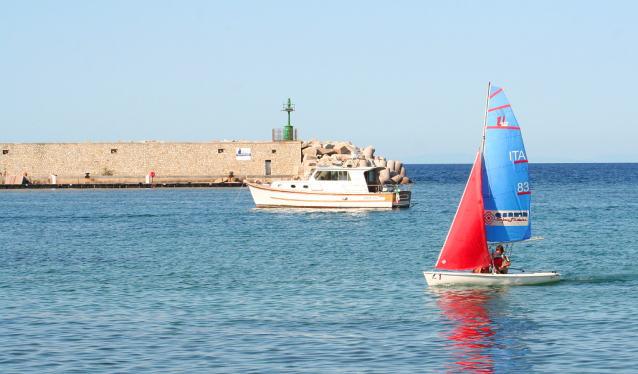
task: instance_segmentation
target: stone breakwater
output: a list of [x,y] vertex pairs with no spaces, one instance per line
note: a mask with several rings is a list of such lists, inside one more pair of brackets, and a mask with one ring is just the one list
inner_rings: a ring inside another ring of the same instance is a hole
[[406,176],[406,170],[401,161],[387,160],[385,157],[375,156],[375,148],[371,146],[364,148],[357,147],[350,142],[321,142],[314,138],[309,141],[303,141],[301,145],[302,153],[303,176],[306,180],[318,166],[373,166],[386,168],[380,172],[379,178],[381,184],[404,184],[411,183],[411,179]]
[[234,141],[186,142],[151,141],[133,142],[36,143],[0,143],[0,184],[12,176],[26,176],[31,184],[87,184],[146,183],[146,177],[154,171],[153,183],[179,183],[196,182],[209,183],[228,176],[233,173],[235,177],[244,178],[248,176],[279,178],[291,178],[298,175],[301,162],[301,141],[267,142],[266,141]]
[[386,168],[381,173],[381,183],[409,183],[405,169],[400,161],[388,160],[384,157],[374,156],[374,147],[360,148],[349,142],[321,142],[312,138],[310,141],[240,141],[182,142],[156,141],[126,142],[43,143],[0,143],[0,184],[74,184],[117,184],[216,183],[240,182],[246,180],[271,181],[277,179],[307,179],[317,166],[326,165],[357,166],[376,166]]

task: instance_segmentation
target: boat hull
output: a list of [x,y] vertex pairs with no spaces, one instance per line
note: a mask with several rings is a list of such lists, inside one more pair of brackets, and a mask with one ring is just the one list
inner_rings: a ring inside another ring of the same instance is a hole
[[396,193],[391,192],[369,193],[345,193],[307,192],[300,192],[276,189],[271,188],[267,185],[263,185],[248,183],[251,194],[255,203],[258,208],[278,208],[285,207],[289,208],[293,207],[306,208],[409,208],[411,200],[411,191],[401,191],[399,202],[396,198]]
[[476,273],[456,272],[448,272],[444,271],[438,272],[430,272],[424,271],[423,273],[429,286],[444,286],[465,285],[488,286],[515,286],[536,285],[554,283],[559,281],[561,274],[554,272],[529,272],[509,274]]

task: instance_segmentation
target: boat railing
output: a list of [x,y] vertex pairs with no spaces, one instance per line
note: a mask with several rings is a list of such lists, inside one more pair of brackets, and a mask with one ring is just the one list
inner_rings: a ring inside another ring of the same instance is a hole
[[415,183],[411,183],[407,184],[400,184],[396,185],[392,184],[367,184],[367,185],[369,189],[375,189],[377,193],[378,192],[387,192],[406,191],[410,191],[411,187]]
[[[370,192],[385,193],[389,192],[404,191],[410,191],[414,183],[408,183],[404,184],[366,184]],[[308,182],[311,180],[303,180],[291,181],[286,180],[283,182],[296,182],[301,183]],[[263,184],[270,185],[273,183],[266,180]],[[249,184],[248,180],[244,180],[244,183]],[[321,180],[316,182],[322,182]]]

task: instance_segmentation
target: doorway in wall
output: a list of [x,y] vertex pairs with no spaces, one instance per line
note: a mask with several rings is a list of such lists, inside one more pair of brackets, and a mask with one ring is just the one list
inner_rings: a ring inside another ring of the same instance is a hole
[[265,175],[271,175],[271,160],[265,160]]

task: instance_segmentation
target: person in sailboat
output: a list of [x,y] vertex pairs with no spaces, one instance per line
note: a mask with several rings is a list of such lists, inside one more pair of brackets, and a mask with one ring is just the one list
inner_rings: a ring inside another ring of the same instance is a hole
[[502,274],[508,274],[508,268],[511,264],[508,257],[504,252],[503,246],[499,244],[496,248],[491,254],[493,260],[494,268],[495,273]]
[[474,269],[473,272],[474,273],[490,273],[490,266],[487,267]]

